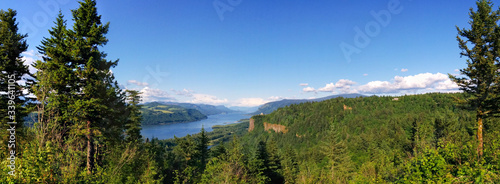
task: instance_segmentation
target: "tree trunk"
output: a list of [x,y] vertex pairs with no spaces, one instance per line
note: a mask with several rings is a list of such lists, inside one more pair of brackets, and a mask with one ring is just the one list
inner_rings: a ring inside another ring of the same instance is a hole
[[94,166],[94,146],[92,136],[92,130],[90,125],[91,125],[90,121],[87,121],[87,131],[88,129],[87,136],[87,171],[89,174],[93,172]]
[[479,157],[482,157],[483,153],[483,120],[481,115],[478,115],[477,117],[478,125],[477,136],[479,144],[477,149]]

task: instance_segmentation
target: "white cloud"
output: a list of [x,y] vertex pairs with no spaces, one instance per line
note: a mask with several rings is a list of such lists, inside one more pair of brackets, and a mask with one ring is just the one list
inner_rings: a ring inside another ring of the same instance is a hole
[[216,105],[220,105],[226,103],[228,103],[228,100],[226,99],[220,99],[215,96],[206,94],[192,94],[192,100],[188,101],[190,103],[205,104]]
[[171,89],[170,91],[174,92],[175,95],[168,92],[164,90],[152,88],[146,86],[140,90],[142,98],[143,98],[143,102],[163,101],[172,102],[181,102],[199,104],[221,105],[228,104],[228,99],[221,99],[215,96],[206,94],[201,94],[195,93],[191,90],[185,89],[181,90],[177,90]]
[[345,86],[350,86],[356,84],[356,82],[350,80],[344,79],[340,79],[335,85],[335,87],[340,88],[347,87]]
[[327,84],[323,87],[316,90],[312,87],[303,88],[303,92],[331,92],[335,94],[359,93],[370,94],[384,94],[399,93],[403,94],[408,93],[442,92],[457,92],[459,87],[454,82],[449,79],[448,75],[440,73],[421,73],[421,74],[406,76],[395,76],[391,81],[372,81],[362,85],[356,85],[356,82],[346,79],[342,79],[334,83]]
[[400,70],[402,71],[400,72],[407,72],[409,70],[404,68]]
[[171,89],[171,91],[173,91],[176,95],[189,97],[193,97],[193,92],[195,91],[186,89],[180,90]]
[[448,77],[447,75],[440,73],[433,74],[431,73],[422,73],[420,74],[403,77],[399,76],[395,76],[392,82],[386,81],[372,81],[364,85],[357,87],[357,90],[363,93],[375,94],[386,93],[396,93],[405,91],[409,91],[426,90],[430,91],[449,90],[454,90],[458,89],[458,86],[454,86],[452,81]]
[[174,99],[170,94],[165,91],[158,89],[153,89],[148,87],[144,87],[141,91],[140,89],[142,100],[142,102],[164,101],[175,101],[175,97]]
[[233,106],[250,107],[259,106],[264,104],[270,101],[266,100],[265,100],[261,98],[241,98],[237,100],[236,100]]
[[235,101],[230,105],[232,106],[249,107],[253,107],[262,105],[269,102],[283,100],[283,99],[287,99],[286,97],[276,96],[271,96],[266,99],[260,98],[241,98]]
[[346,79],[340,79],[340,80],[335,83],[336,84],[332,83],[326,84],[326,86],[318,89],[318,91],[323,92],[332,92],[332,93],[336,91],[336,90],[345,91],[347,90],[348,91],[350,90],[352,85],[356,84],[356,82]]
[[303,86],[308,86],[310,84],[306,83],[301,83],[298,85]]
[[276,101],[281,100],[286,98],[279,96],[272,96],[267,99],[270,101]]
[[26,51],[21,54],[26,55],[32,57],[36,55],[35,51],[33,50],[28,50],[30,51]]
[[446,90],[459,91],[459,86],[454,82],[450,80],[447,80],[440,82],[438,84],[437,83],[435,89],[442,90]]
[[133,84],[139,86],[148,86],[150,85],[146,82],[141,82],[134,80],[129,80],[128,79],[127,84]]
[[363,76],[367,76],[369,75],[365,73],[364,75],[363,73]]
[[456,72],[457,72],[461,71],[458,69],[453,70]]
[[331,84],[326,84],[326,86],[318,89],[318,91],[325,92],[333,92],[335,89],[335,84],[333,83],[329,83]]
[[390,82],[386,81],[372,81],[368,83],[359,87],[358,89],[362,92],[368,93],[387,92],[391,91],[391,93],[394,89],[392,87]]
[[36,60],[42,59],[41,58],[37,56],[34,50],[30,50],[22,53],[23,56],[21,58],[23,61],[24,65],[27,65],[30,73],[32,74],[36,73],[37,69],[32,66],[32,64],[36,62]]
[[354,88],[351,86],[347,86],[343,88],[340,88],[339,90],[341,94],[347,94],[358,93],[359,91],[355,88]]
[[304,90],[302,91],[307,92],[316,92],[315,88],[311,87],[307,87],[302,89]]

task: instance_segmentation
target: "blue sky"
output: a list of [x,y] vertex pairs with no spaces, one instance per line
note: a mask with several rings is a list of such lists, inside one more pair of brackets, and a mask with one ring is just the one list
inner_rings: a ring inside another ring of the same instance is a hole
[[[456,69],[465,68],[465,58],[460,58],[456,39],[457,33],[455,26],[468,28],[468,9],[475,6],[475,2],[470,0],[444,1],[416,0],[382,0],[378,1],[344,0],[327,1],[283,0],[268,1],[258,0],[196,0],[128,1],[97,1],[97,8],[103,19],[110,22],[109,43],[101,49],[109,54],[107,59],[120,59],[118,66],[112,69],[119,83],[125,88],[143,91],[144,101],[174,101],[233,106],[253,106],[285,98],[315,98],[336,94],[356,92],[369,95],[398,95],[442,91],[440,92],[456,91],[457,87],[447,78],[447,74],[457,74]],[[25,53],[27,64],[38,58],[36,48],[52,26],[60,8],[71,26],[70,10],[78,8],[78,2],[70,0],[36,0],[32,1],[2,1],[0,9],[12,8],[18,11],[17,19],[22,33],[28,33],[29,51]],[[497,8],[500,2],[492,1]]]

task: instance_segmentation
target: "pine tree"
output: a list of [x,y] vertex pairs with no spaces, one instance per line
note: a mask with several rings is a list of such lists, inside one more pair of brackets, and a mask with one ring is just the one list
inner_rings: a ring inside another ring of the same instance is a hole
[[[467,103],[476,110],[477,122],[478,155],[482,156],[483,152],[483,119],[500,113],[500,93],[498,85],[500,84],[499,64],[500,52],[500,28],[497,23],[500,19],[500,10],[492,11],[492,3],[488,0],[481,0],[476,3],[478,8],[475,12],[471,7],[470,14],[470,29],[461,29],[457,27],[458,32],[457,41],[458,39],[460,49],[462,49],[461,56],[466,56],[468,66],[460,70],[461,74],[468,76],[466,77],[457,77],[449,75],[452,80],[457,83],[464,92],[470,94],[470,98],[466,99]],[[461,37],[466,38],[463,41]]]
[[[0,10],[0,122],[1,120],[0,129],[5,130],[10,129],[11,125],[15,127],[15,135],[18,142],[23,136],[22,132],[23,126],[23,118],[28,114],[25,104],[31,100],[30,97],[23,93],[23,90],[30,90],[32,84],[34,83],[33,76],[29,73],[28,66],[24,65],[21,55],[21,53],[27,50],[28,46],[25,39],[28,34],[22,34],[18,32],[18,24],[15,17],[17,13],[11,9],[6,10],[8,11]],[[10,135],[6,135],[7,131],[1,131],[0,136],[0,150],[6,150],[8,143],[6,142]],[[0,159],[3,159],[7,151],[3,151],[0,154]],[[15,149],[19,153],[19,147],[11,147],[11,149]],[[24,84],[18,84],[18,81],[24,81]],[[16,122],[9,124],[7,122]]]
[[267,143],[263,141],[259,141],[256,152],[255,151],[255,156],[252,161],[251,170],[257,178],[258,177],[262,181],[268,181],[272,183],[284,183],[284,178],[280,175],[281,167],[281,161],[279,157],[277,148],[274,142]]
[[140,133],[141,129],[141,124],[142,118],[140,109],[142,105],[137,105],[141,102],[140,92],[133,90],[126,90],[128,103],[128,111],[129,113],[127,123],[125,126],[126,141],[129,142],[134,142],[139,141],[143,138],[142,137]]
[[68,31],[69,40],[72,59],[74,63],[77,78],[76,87],[78,96],[76,102],[70,105],[70,109],[74,109],[75,123],[76,134],[83,134],[86,138],[87,159],[86,164],[87,172],[92,173],[95,166],[96,143],[98,155],[105,147],[104,143],[112,143],[122,139],[123,123],[127,119],[119,114],[124,114],[126,109],[124,92],[119,89],[118,86],[110,69],[116,66],[118,61],[109,61],[104,58],[108,55],[98,49],[108,42],[106,36],[110,23],[102,24],[100,15],[98,15],[95,0],[86,0],[80,3],[80,7],[72,12],[74,24],[73,29]]
[[296,183],[295,181],[297,176],[299,172],[299,168],[298,166],[296,152],[291,147],[287,147],[285,150],[282,161],[281,162],[283,170],[283,175],[285,183]]
[[[72,144],[79,152],[86,148],[87,170],[90,174],[93,170],[95,161],[102,166],[103,153],[109,145],[119,143],[123,138],[123,131],[127,122],[135,117],[128,118],[130,110],[125,101],[126,95],[124,91],[120,90],[110,69],[117,65],[117,61],[107,61],[105,53],[98,50],[107,43],[106,35],[110,23],[103,25],[95,7],[95,1],[80,2],[80,8],[72,10],[74,23],[73,28],[68,30],[63,16],[60,12],[54,27],[49,31],[50,37],[44,39],[39,47],[39,53],[43,55],[43,61],[37,61],[35,66],[38,70],[36,77],[40,84],[33,88],[39,101],[40,123],[42,127],[50,126],[55,131],[51,131],[51,136]],[[86,147],[80,146],[85,138]],[[71,139],[66,138],[71,134]],[[60,141],[61,145],[67,144]]]
[[227,151],[226,148],[221,140],[217,145],[211,148],[210,152],[210,156],[214,158],[217,157],[223,157],[226,153],[227,155]]
[[176,142],[177,146],[175,146],[173,151],[176,156],[176,162],[180,165],[176,169],[177,175],[174,183],[192,183],[194,179],[194,174],[197,163],[196,155],[198,155],[195,141],[191,135],[187,135],[186,137],[180,138],[174,137]]
[[266,144],[266,152],[267,150],[269,156],[267,165],[268,169],[267,173],[272,183],[283,183],[284,181],[284,177],[279,173],[282,173],[281,160],[280,156],[278,153],[278,148],[275,141],[271,140],[269,140]]
[[206,132],[204,128],[202,127],[200,134],[198,136],[196,145],[197,149],[198,165],[199,173],[201,174],[205,169],[208,157],[209,157],[209,152],[208,145],[210,140],[206,134]]
[[[78,90],[76,85],[77,81],[76,74],[73,70],[75,64],[72,60],[68,43],[69,39],[67,33],[66,22],[61,12],[60,12],[55,22],[55,25],[49,32],[51,36],[42,40],[41,45],[37,47],[42,57],[43,61],[38,60],[34,66],[37,70],[35,76],[38,82],[33,88],[34,93],[40,103],[38,105],[38,118],[39,124],[38,126],[42,132],[41,138],[42,146],[45,139],[57,139],[61,140],[65,139],[73,123],[71,119],[72,110],[68,107],[73,104]],[[57,130],[50,135],[47,133],[48,129]],[[62,147],[62,142],[59,143]]]
[[341,130],[337,130],[337,126],[332,126],[327,137],[324,142],[322,148],[323,153],[329,158],[330,164],[330,170],[331,174],[330,179],[331,177],[333,183],[347,183],[350,178],[350,173],[352,169],[352,162],[347,149],[346,140],[342,138]]

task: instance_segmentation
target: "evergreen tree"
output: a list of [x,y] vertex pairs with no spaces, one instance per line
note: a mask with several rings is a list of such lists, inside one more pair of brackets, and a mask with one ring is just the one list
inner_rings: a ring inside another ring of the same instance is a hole
[[[28,113],[25,105],[32,99],[23,92],[23,90],[29,90],[34,81],[32,75],[29,73],[28,66],[24,65],[22,60],[21,53],[27,50],[28,46],[25,39],[28,34],[22,34],[18,32],[18,24],[15,17],[17,13],[11,9],[6,10],[8,11],[0,10],[0,121],[2,122],[0,125],[1,132],[0,133],[0,150],[9,150],[5,148],[9,145],[6,141],[9,137],[7,129],[11,129],[11,126],[15,126],[15,136],[17,139],[16,144],[23,135],[23,119]],[[0,154],[0,159],[3,159],[7,151],[3,151]],[[15,147],[11,146],[10,148],[19,152],[19,146]],[[24,84],[18,84],[18,81],[24,81]],[[16,122],[9,124],[6,122]]]
[[128,108],[128,112],[129,112],[127,124],[125,126],[126,141],[129,142],[139,141],[143,138],[142,137],[140,133],[141,129],[141,124],[142,118],[140,109],[142,105],[137,105],[141,102],[140,92],[133,90],[126,90],[128,103],[129,103]]
[[[43,57],[43,61],[37,61],[35,66],[38,70],[36,76],[40,84],[34,87],[35,93],[39,101],[39,119],[41,127],[49,125],[55,131],[51,131],[51,136],[72,144],[75,151],[82,151],[86,149],[86,156],[87,170],[90,174],[94,169],[95,162],[102,166],[103,155],[110,145],[117,144],[123,140],[125,125],[129,125],[128,133],[134,135],[128,139],[140,139],[140,127],[136,126],[141,117],[136,106],[139,99],[135,99],[135,105],[127,106],[125,92],[120,90],[110,69],[116,66],[118,61],[109,61],[105,59],[106,53],[100,51],[99,47],[104,46],[107,42],[105,35],[108,31],[109,23],[102,25],[101,16],[97,14],[96,2],[92,0],[80,1],[80,7],[72,12],[74,24],[72,29],[67,29],[63,15],[60,13],[55,22],[55,26],[49,31],[50,37],[44,39],[38,48]],[[86,146],[82,146],[83,141],[87,142]]]
[[53,129],[52,134],[44,133],[41,136],[42,146],[45,139],[65,139],[73,123],[71,120],[72,109],[69,109],[69,105],[74,103],[77,91],[75,83],[77,82],[76,73],[72,70],[75,66],[69,51],[66,22],[61,12],[60,12],[55,22],[55,26],[49,32],[51,36],[42,40],[41,45],[37,47],[42,57],[43,61],[38,60],[34,65],[37,70],[35,76],[38,80],[37,84],[33,86],[33,90],[39,102],[38,107],[38,126],[42,132],[48,132],[48,129]]
[[500,10],[493,11],[491,1],[487,0],[481,0],[476,3],[478,8],[475,12],[471,7],[470,14],[470,29],[461,29],[457,27],[458,32],[457,41],[458,39],[460,49],[462,49],[461,56],[466,56],[468,67],[460,70],[461,74],[468,76],[466,77],[457,77],[449,75],[451,79],[457,83],[464,92],[470,94],[470,97],[466,99],[466,102],[475,109],[477,118],[477,134],[478,144],[477,151],[481,157],[483,153],[483,119],[495,115],[499,113],[500,97],[499,89],[500,79],[499,69],[500,47],[500,29],[498,22],[500,19]]
[[173,151],[176,157],[176,163],[175,170],[176,174],[175,183],[192,183],[195,179],[195,173],[197,162],[196,156],[198,155],[198,150],[197,150],[195,141],[191,135],[188,135],[184,138],[180,138],[174,137],[176,142],[177,146],[175,146]]
[[211,148],[210,152],[210,156],[213,157],[221,157],[228,153],[227,152],[226,148],[221,140],[217,145]]
[[242,147],[237,137],[233,137],[232,141],[229,144],[225,154],[219,155],[219,157],[214,158],[210,160],[205,171],[202,176],[200,183],[257,183],[257,181],[251,182],[248,176],[248,171],[245,165],[247,159],[242,151]]
[[285,150],[282,161],[281,162],[283,170],[283,175],[285,183],[295,183],[295,181],[299,171],[297,160],[296,153],[291,147],[287,147]]
[[250,168],[256,177],[262,177],[261,181],[268,181],[272,183],[283,183],[284,181],[283,177],[280,174],[281,168],[281,164],[277,148],[274,142],[267,143],[263,141],[259,141],[254,159],[252,161],[252,167]]
[[258,183],[269,183],[270,181],[269,174],[269,170],[267,166],[269,161],[269,156],[267,152],[265,142],[261,141],[259,141],[254,157],[249,160],[248,166],[247,166],[249,171]]
[[[39,71],[37,77],[41,84],[34,88],[43,108],[42,113],[48,113],[45,117],[52,117],[48,120],[41,119],[61,129],[60,138],[72,133],[73,140],[69,140],[72,144],[79,145],[84,138],[87,146],[76,146],[79,149],[86,148],[87,170],[90,174],[94,169],[95,161],[102,165],[102,155],[109,145],[116,144],[122,140],[125,124],[131,125],[131,121],[139,121],[137,112],[127,107],[125,102],[126,94],[118,86],[110,69],[116,66],[118,61],[109,61],[105,59],[106,53],[100,51],[99,47],[104,46],[107,42],[105,35],[108,31],[109,23],[102,25],[101,18],[97,13],[95,0],[87,0],[80,3],[80,7],[72,12],[74,24],[72,30],[66,28],[66,24],[61,13],[57,18],[55,27],[49,31],[51,37],[44,39],[38,48],[43,56],[43,62],[37,62],[36,67]],[[135,132],[134,138],[139,138],[141,129],[131,126],[128,133]],[[133,112],[129,119],[127,112]]]
[[348,152],[346,142],[342,137],[341,130],[336,130],[336,126],[332,126],[322,148],[323,153],[327,156],[330,162],[330,170],[331,174],[330,177],[333,183],[347,183],[350,178],[350,173],[352,170],[352,164],[351,159]]
[[202,127],[200,134],[198,136],[196,145],[197,149],[197,152],[199,172],[201,174],[205,169],[208,157],[209,157],[209,152],[208,145],[210,140],[206,134],[206,132],[204,128]]
[[272,183],[283,183],[284,181],[284,177],[280,174],[282,173],[281,160],[280,156],[278,153],[278,148],[275,141],[269,140],[266,144],[266,152],[267,150],[269,156],[268,159],[268,163],[266,164],[268,168],[267,173]]

